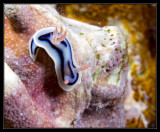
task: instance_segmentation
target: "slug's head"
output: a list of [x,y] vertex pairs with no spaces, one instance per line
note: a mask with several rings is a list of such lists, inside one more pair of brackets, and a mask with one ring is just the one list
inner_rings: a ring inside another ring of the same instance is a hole
[[53,32],[54,36],[54,38],[51,34],[51,37],[52,43],[57,44],[58,44],[63,40],[65,39],[66,35],[66,30],[63,34],[62,31],[63,33],[62,29],[62,25],[60,31],[58,34],[57,26]]

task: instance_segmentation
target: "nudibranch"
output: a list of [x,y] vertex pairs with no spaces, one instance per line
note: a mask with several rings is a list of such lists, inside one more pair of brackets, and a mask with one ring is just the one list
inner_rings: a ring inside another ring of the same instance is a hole
[[81,71],[86,69],[91,66],[88,65],[80,67],[77,64],[74,58],[74,54],[71,46],[69,42],[66,37],[66,30],[65,33],[62,33],[62,26],[59,33],[56,27],[48,27],[39,30],[30,38],[29,43],[29,50],[30,56],[34,62],[36,59],[36,58],[39,48],[43,48],[48,54],[51,57],[55,64],[55,69],[58,80],[58,82],[61,88],[65,91],[70,91],[77,85],[81,83],[81,78],[82,74]]

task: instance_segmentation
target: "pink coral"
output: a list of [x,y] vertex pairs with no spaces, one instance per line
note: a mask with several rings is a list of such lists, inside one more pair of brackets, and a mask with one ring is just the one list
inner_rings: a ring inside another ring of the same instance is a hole
[[[43,49],[40,49],[36,60],[34,63],[30,58],[28,50],[28,42],[31,36],[38,30],[42,28],[57,25],[53,21],[49,20],[49,15],[53,13],[51,9],[47,11],[43,6],[39,9],[33,6],[23,5],[13,5],[7,6],[6,4],[4,17],[5,19],[5,61],[17,76],[15,80],[18,80],[18,87],[15,88],[16,94],[13,92],[8,93],[6,87],[4,107],[5,117],[5,121],[10,121],[12,122],[10,127],[82,127],[125,127],[123,102],[126,85],[126,75],[127,71],[125,58],[126,54],[126,47],[120,52],[120,42],[117,41],[116,45],[111,47],[112,51],[112,60],[105,62],[106,66],[108,63],[111,68],[109,73],[104,77],[101,69],[99,74],[94,81],[93,76],[97,67],[104,65],[100,62],[96,64],[97,60],[95,56],[96,51],[92,49],[89,45],[90,44],[76,48],[76,43],[72,43],[73,49],[77,63],[80,65],[85,65],[88,61],[92,64],[92,69],[88,71],[84,71],[82,77],[82,83],[75,87],[76,88],[69,92],[64,91],[58,86],[57,79],[54,68],[54,62]],[[122,60],[122,66],[118,74],[120,79],[119,86],[108,84],[107,79],[120,64],[120,57]],[[17,22],[22,23],[13,27],[13,23]],[[45,14],[45,10],[48,12],[48,16]],[[84,53],[85,49],[89,51]],[[44,11],[40,11],[41,8]],[[119,50],[115,50],[115,48]]]

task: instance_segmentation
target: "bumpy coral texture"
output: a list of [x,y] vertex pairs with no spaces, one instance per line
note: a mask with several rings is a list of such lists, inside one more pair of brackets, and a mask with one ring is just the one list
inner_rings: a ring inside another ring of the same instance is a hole
[[131,128],[155,128],[156,126],[156,66],[156,10],[157,4],[95,4],[58,4],[57,9],[60,13],[62,15],[66,17],[78,20],[84,22],[99,26],[111,25],[115,25],[120,27],[124,34],[128,45],[129,66],[128,79],[128,86],[129,92],[126,99],[124,104],[126,117],[126,127]]
[[[45,27],[56,26],[56,21],[50,19],[58,14],[50,7],[49,11],[46,8],[26,5],[5,5],[4,23],[4,27],[5,61],[8,65],[19,78],[19,84],[16,88],[16,94],[13,92],[8,93],[6,89],[5,94],[4,104],[5,120],[5,126],[18,128],[21,127],[125,127],[123,103],[126,86],[126,77],[127,73],[126,64],[126,47],[122,49],[120,45],[121,39],[123,37],[115,37],[116,41],[114,45],[110,46],[110,50],[106,51],[110,53],[108,61],[99,58],[99,57],[103,58],[103,53],[92,46],[98,47],[100,45],[93,45],[97,43],[92,42],[90,38],[86,36],[77,38],[72,37],[73,32],[66,23],[66,30],[70,31],[69,36],[77,64],[80,65],[91,64],[92,68],[88,69],[87,71],[83,71],[82,78],[82,83],[69,92],[66,92],[61,89],[58,84],[53,61],[43,49],[40,49],[36,60],[34,63],[30,58],[28,50],[28,42],[31,36],[38,30]],[[108,83],[109,78],[113,73],[118,75],[117,84]],[[114,73],[115,69],[120,66],[118,73]],[[79,39],[86,41],[83,45]],[[105,28],[100,31],[106,32]],[[112,29],[118,32],[118,29]],[[59,21],[60,17],[55,20]],[[96,35],[97,31],[92,36]],[[101,49],[104,53],[105,50]],[[87,50],[87,52],[83,52]]]

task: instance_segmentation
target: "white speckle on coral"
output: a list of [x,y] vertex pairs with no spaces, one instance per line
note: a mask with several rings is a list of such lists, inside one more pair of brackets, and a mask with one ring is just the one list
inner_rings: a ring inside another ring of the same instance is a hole
[[23,117],[22,120],[25,120],[25,117]]
[[23,113],[20,113],[20,116],[23,116]]
[[6,58],[9,58],[9,55],[6,55]]
[[59,113],[59,111],[57,110],[53,112],[54,115],[58,115]]

